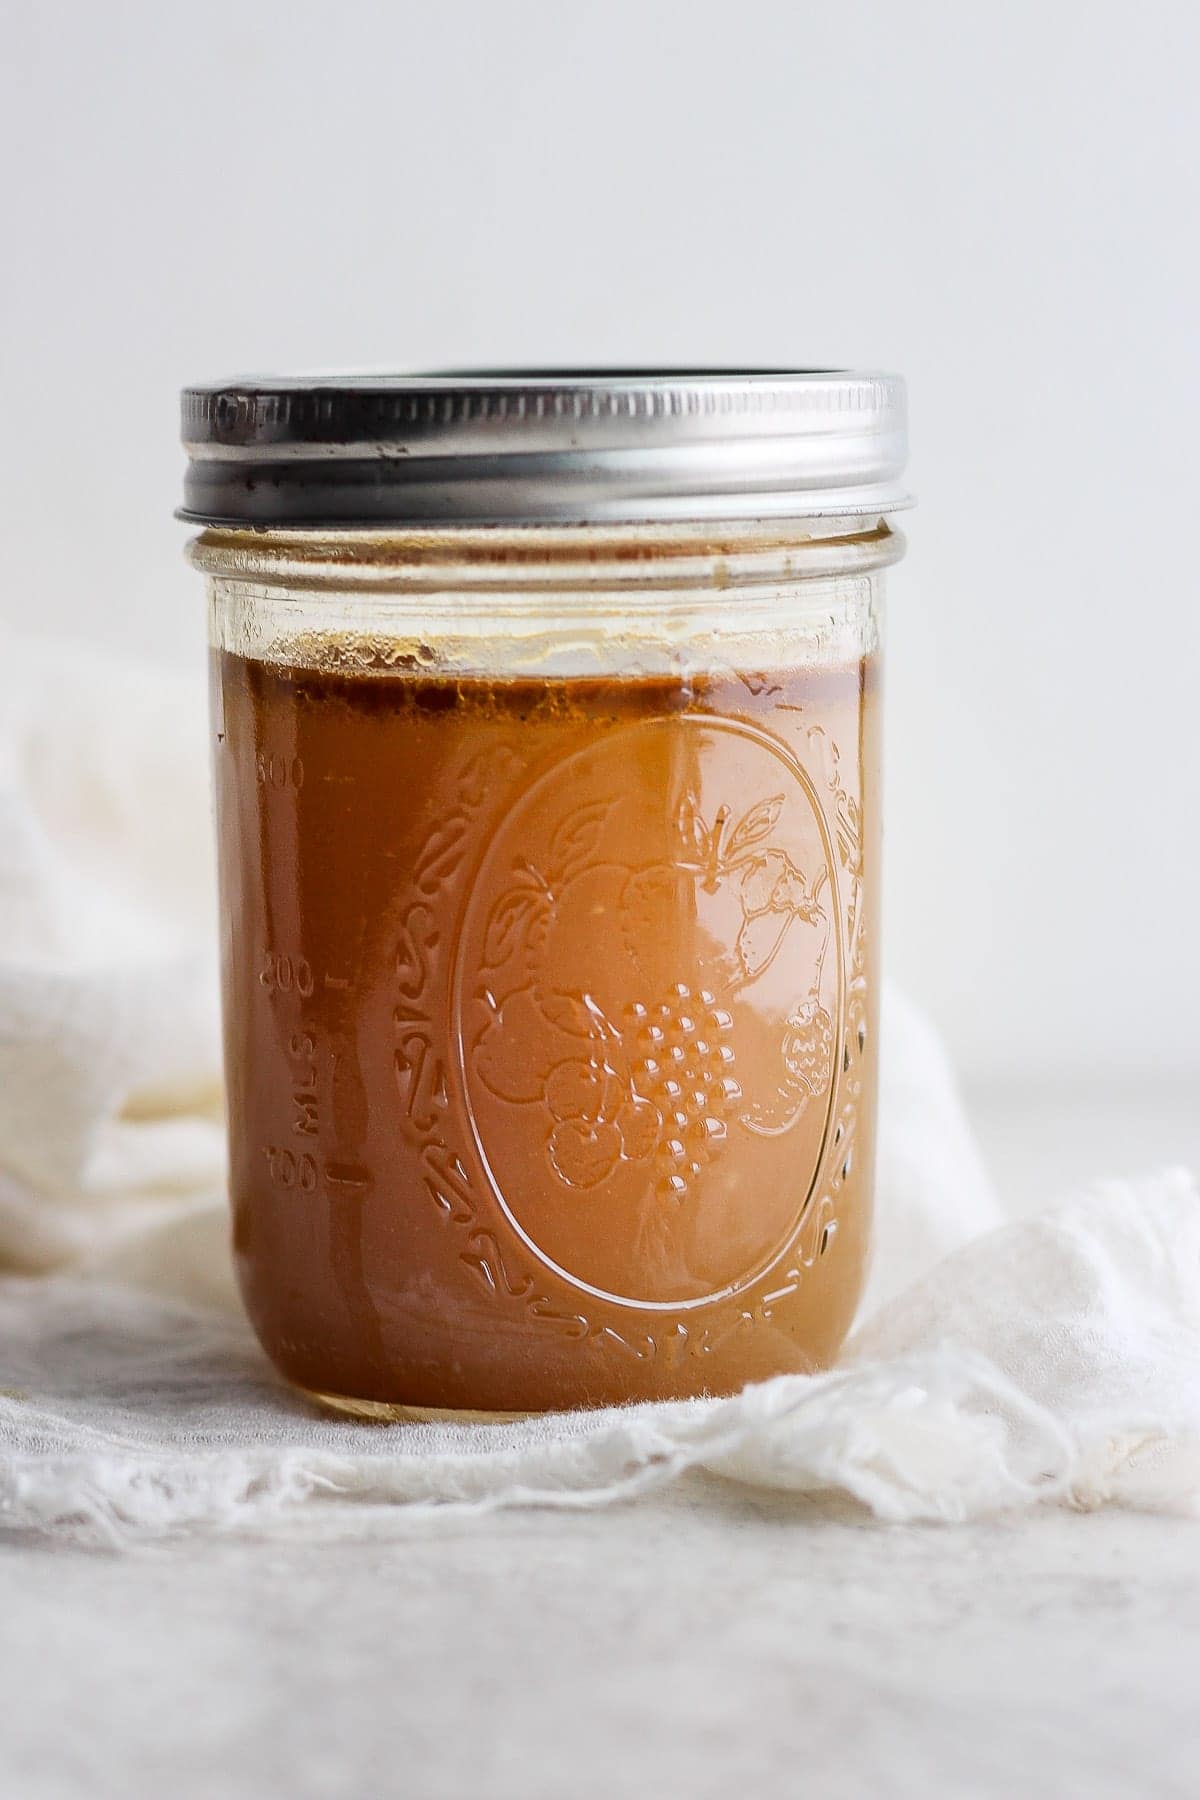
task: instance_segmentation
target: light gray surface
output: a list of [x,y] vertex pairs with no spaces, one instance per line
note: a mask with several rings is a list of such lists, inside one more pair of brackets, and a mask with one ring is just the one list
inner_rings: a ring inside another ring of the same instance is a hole
[[[410,1797],[414,1800],[609,1795],[955,1796],[1191,1797],[1200,1739],[1194,1668],[1200,1621],[1200,1522],[1059,1512],[965,1528],[881,1528],[845,1506],[745,1498],[706,1480],[648,1502],[589,1515],[513,1514],[378,1546],[185,1545],[131,1559],[0,1542],[0,1793],[30,1800],[155,1796]],[[1184,1102],[1066,1103],[1057,1112],[1012,1095],[977,1111],[1009,1190],[1030,1192],[1060,1164],[1082,1171],[1196,1158],[1198,1128]]]
[[841,1509],[744,1502],[699,1487],[672,1500],[598,1515],[512,1515],[469,1530],[375,1548],[190,1547],[150,1561],[10,1549],[3,1559],[4,1792],[34,1800],[60,1796],[409,1796],[794,1795],[1192,1796],[1200,1741],[1193,1658],[1200,1617],[1199,1529],[1189,1521],[1049,1514],[1032,1522],[960,1529],[880,1529]]

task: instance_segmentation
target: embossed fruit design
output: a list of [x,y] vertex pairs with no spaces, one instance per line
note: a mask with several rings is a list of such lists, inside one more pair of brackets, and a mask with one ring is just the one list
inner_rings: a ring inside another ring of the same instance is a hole
[[733,1073],[735,1053],[727,1041],[733,1022],[728,1010],[718,1007],[711,991],[702,989],[694,994],[686,984],[678,983],[668,998],[651,1007],[635,1002],[627,1008],[624,1021],[636,1047],[632,1075],[636,1089],[653,1103],[662,1127],[656,1162],[660,1177],[657,1190],[662,1197],[682,1201],[726,1139],[728,1115],[741,1099],[741,1089]]
[[610,1064],[595,1059],[571,1058],[553,1066],[544,1081],[545,1102],[555,1121],[547,1142],[547,1155],[557,1176],[570,1187],[592,1187],[605,1178],[622,1158],[639,1160],[650,1155],[658,1141],[662,1122],[658,1110],[647,1100],[631,1092],[628,1084]]
[[706,823],[694,794],[688,792],[679,808],[677,823],[680,855],[635,872],[624,889],[625,936],[633,959],[644,963],[655,920],[665,909],[693,918],[709,962],[708,974],[717,992],[728,993],[757,978],[773,963],[794,923],[825,924],[825,915],[818,902],[819,884],[811,893],[800,870],[783,850],[762,845],[777,824],[785,799],[780,793],[753,804],[739,820],[727,805],[718,807],[711,826]]
[[784,1061],[792,1081],[812,1098],[820,1097],[828,1088],[832,1070],[834,1035],[833,1023],[828,1011],[811,1000],[788,1019],[788,1029],[783,1046]]
[[833,849],[815,801],[794,763],[753,730],[707,718],[671,717],[613,736],[547,769],[508,816],[479,876],[489,902],[466,915],[457,1002],[463,1078],[478,1150],[502,1210],[551,1265],[612,1294],[636,1267],[638,1303],[666,1304],[723,1291],[794,1227],[820,1154],[825,1113],[814,1104],[832,1091],[842,962],[834,926]]
[[804,1112],[810,1101],[821,1098],[829,1089],[833,1071],[834,1027],[829,1013],[812,998],[789,1017],[782,1043],[782,1070],[771,1094],[754,1100],[747,1109],[743,1121],[748,1130],[764,1136],[776,1136],[788,1131]]
[[545,1095],[547,1106],[558,1121],[582,1120],[593,1122],[603,1121],[613,1108],[614,1098],[619,1092],[619,1084],[615,1072],[605,1064],[593,1059],[574,1058],[566,1060],[552,1068],[545,1081]]
[[552,1166],[562,1181],[571,1187],[592,1187],[611,1173],[621,1155],[622,1145],[618,1128],[610,1121],[587,1122],[568,1118],[555,1124],[548,1141],[548,1155]]
[[[776,961],[791,931],[829,925],[819,899],[825,871],[812,888],[787,852],[766,844],[785,804],[782,793],[755,803],[739,819],[723,804],[708,825],[691,791],[678,808],[674,854],[639,868],[591,858],[604,836],[611,805],[586,806],[554,834],[545,870],[522,858],[487,922],[486,966],[519,971],[524,980],[500,1003],[485,989],[492,1011],[476,1045],[476,1067],[491,1092],[514,1103],[542,1102],[552,1121],[546,1142],[548,1163],[564,1186],[595,1189],[622,1163],[654,1158],[660,1198],[683,1201],[720,1151],[733,1118],[762,1133],[788,1129],[808,1101],[829,1089],[833,1054],[833,1021],[817,1000],[825,941],[813,960],[812,993],[789,1015],[778,1043],[779,1066],[772,1092],[745,1102],[734,1068],[733,1015],[722,1002],[755,982]],[[664,946],[683,930],[694,947],[692,959],[712,986],[671,981],[662,999],[653,990],[665,971]],[[587,987],[559,985],[589,935],[598,939],[597,967]],[[621,1001],[631,984],[648,997]]]

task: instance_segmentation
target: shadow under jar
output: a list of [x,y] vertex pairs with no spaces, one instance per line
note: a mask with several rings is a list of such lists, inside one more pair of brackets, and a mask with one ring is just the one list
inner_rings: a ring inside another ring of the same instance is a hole
[[507,1414],[734,1391],[748,1382],[829,1363],[852,1322],[870,1247],[878,992],[880,619],[884,568],[901,550],[886,516],[903,503],[904,391],[895,377],[848,373],[609,373],[260,380],[185,393],[186,518],[205,526],[190,553],[208,579],[231,1186],[237,1268],[247,1308],[266,1351],[290,1382],[343,1410],[388,1417],[424,1410]]

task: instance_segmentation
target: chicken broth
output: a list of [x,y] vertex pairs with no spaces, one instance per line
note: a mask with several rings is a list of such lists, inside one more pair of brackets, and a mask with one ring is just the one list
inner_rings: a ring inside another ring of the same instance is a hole
[[848,1329],[863,1282],[874,1141],[879,750],[876,661],[671,678],[486,679],[247,657],[220,650],[213,663],[232,1196],[237,1267],[248,1307],[267,1352],[296,1385],[347,1404],[508,1412],[735,1391],[748,1381],[828,1363]]

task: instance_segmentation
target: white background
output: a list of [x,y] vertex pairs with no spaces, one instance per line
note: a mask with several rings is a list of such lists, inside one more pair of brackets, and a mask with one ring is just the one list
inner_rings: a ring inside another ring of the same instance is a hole
[[0,623],[79,636],[176,667],[199,663],[202,596],[180,558],[176,392],[184,381],[267,368],[537,361],[862,363],[899,368],[910,378],[913,429],[911,555],[894,582],[890,627],[888,939],[891,971],[932,1010],[976,1081],[1125,1087],[1200,1074],[1200,850],[1196,714],[1200,653],[1192,527],[1197,485],[1198,13],[1186,4],[923,3],[664,5],[645,0],[473,5],[241,0],[19,5],[4,6],[2,309],[4,557]]

